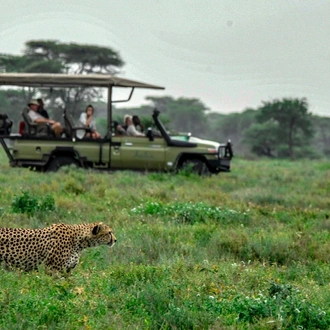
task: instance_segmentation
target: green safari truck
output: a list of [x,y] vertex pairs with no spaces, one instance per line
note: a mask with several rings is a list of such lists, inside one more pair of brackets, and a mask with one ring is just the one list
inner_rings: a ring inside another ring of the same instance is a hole
[[66,133],[59,138],[45,133],[39,134],[26,119],[26,109],[22,109],[22,119],[28,129],[20,134],[11,134],[11,127],[18,124],[11,121],[10,114],[0,111],[0,142],[8,157],[11,167],[23,167],[42,172],[55,171],[61,167],[72,164],[86,169],[111,170],[166,171],[176,171],[188,165],[199,174],[229,172],[231,160],[233,156],[232,146],[230,142],[222,143],[200,139],[189,134],[171,135],[165,128],[159,117],[159,112],[156,108],[151,115],[154,122],[154,129],[149,128],[145,136],[129,136],[118,132],[112,118],[113,88],[128,88],[129,96],[126,101],[130,100],[135,89],[139,88],[154,89],[164,89],[162,87],[109,75],[28,74],[6,74],[0,74],[0,86],[14,86],[58,89],[70,87],[84,87],[105,88],[107,92],[107,133],[100,139],[85,138],[78,134],[79,130],[73,126],[72,120],[65,110],[63,116]]

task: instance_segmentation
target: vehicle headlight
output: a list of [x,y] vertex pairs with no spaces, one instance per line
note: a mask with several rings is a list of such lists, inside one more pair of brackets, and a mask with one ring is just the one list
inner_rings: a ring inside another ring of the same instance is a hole
[[218,151],[217,149],[213,148],[208,148],[207,150],[210,155],[216,157],[214,158],[219,158]]
[[224,148],[220,146],[219,145],[218,151],[218,155],[219,159],[222,158],[223,158],[224,154]]

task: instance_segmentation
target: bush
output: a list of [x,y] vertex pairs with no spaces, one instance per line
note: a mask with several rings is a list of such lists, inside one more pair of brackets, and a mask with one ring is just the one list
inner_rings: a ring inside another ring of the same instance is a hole
[[147,202],[146,204],[137,206],[139,207],[131,209],[131,214],[142,214],[154,216],[154,215],[161,216],[166,216],[175,221],[182,223],[192,224],[197,223],[204,223],[210,220],[218,221],[223,223],[238,222],[246,222],[249,218],[248,212],[241,212],[226,208],[217,207],[213,207],[201,202],[194,204],[190,202],[185,203],[177,202],[172,204],[164,205],[158,202]]
[[260,293],[257,297],[239,296],[234,300],[233,306],[238,316],[238,320],[244,322],[254,323],[263,318],[267,319],[272,318],[276,323],[281,323],[284,328],[319,329],[329,329],[330,325],[330,315],[320,307],[313,304],[302,298],[299,291],[289,285],[284,285],[275,283],[271,283],[267,294]]
[[21,196],[15,195],[14,199],[12,203],[12,209],[13,213],[25,213],[31,216],[38,211],[55,211],[55,203],[54,198],[50,195],[46,195],[43,197],[39,197],[33,196],[27,191],[23,191]]

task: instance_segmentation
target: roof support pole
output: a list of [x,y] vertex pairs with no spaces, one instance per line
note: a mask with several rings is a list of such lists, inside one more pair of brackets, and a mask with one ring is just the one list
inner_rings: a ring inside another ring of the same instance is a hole
[[108,89],[107,106],[107,121],[108,119],[107,126],[107,138],[109,138],[109,150],[108,169],[112,168],[111,167],[111,163],[112,145],[112,88],[113,86],[112,85],[108,85]]
[[109,85],[108,87],[108,91],[107,108],[107,117],[108,121],[107,124],[107,137],[111,139],[112,133],[112,97],[112,85]]

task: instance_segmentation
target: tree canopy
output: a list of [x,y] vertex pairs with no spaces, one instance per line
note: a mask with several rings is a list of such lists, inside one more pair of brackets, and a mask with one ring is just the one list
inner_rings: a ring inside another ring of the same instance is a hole
[[73,43],[63,43],[53,40],[32,40],[25,43],[25,48],[22,55],[18,55],[0,54],[0,67],[2,72],[58,73],[71,73],[75,74],[92,73],[105,73],[114,75],[118,73],[120,68],[125,64],[118,52],[110,48],[93,45],[89,45]]
[[[299,99],[293,99],[285,98],[281,100],[276,100],[269,102],[263,102],[263,104],[258,110],[256,117],[257,124],[251,126],[245,133],[246,141],[252,146],[252,150],[265,153],[265,150],[269,150],[265,154],[272,155],[275,150],[278,156],[287,156],[295,160],[295,147],[300,147],[307,146],[312,138],[314,133],[312,119],[312,115],[308,110],[308,103],[305,98]],[[270,144],[273,146],[271,149]]]

